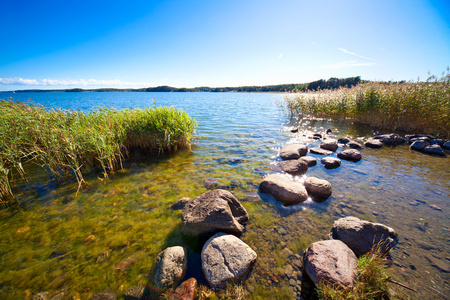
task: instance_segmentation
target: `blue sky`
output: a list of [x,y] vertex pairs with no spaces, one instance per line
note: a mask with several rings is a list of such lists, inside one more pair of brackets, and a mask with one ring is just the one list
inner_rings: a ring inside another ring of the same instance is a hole
[[168,85],[177,87],[262,85],[306,82],[333,77],[346,77],[359,76],[368,80],[409,80],[426,79],[428,73],[439,75],[450,65],[450,1],[388,0],[341,0],[241,0],[105,1],[53,1],[1,0],[0,5],[0,91],[35,88],[44,89],[115,87],[142,87]]

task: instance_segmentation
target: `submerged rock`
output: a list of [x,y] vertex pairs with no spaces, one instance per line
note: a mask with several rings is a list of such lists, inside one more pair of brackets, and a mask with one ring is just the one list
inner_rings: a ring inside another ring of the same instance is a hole
[[295,204],[300,203],[307,200],[308,195],[306,190],[304,186],[300,183],[292,180],[282,174],[275,173],[267,176],[264,178],[259,187],[262,193],[267,193],[273,195],[276,200],[282,202],[286,206]]
[[206,239],[218,232],[224,232],[240,236],[249,219],[247,211],[233,194],[225,190],[217,189],[205,193],[187,203],[182,212],[182,223],[181,232],[187,236],[199,236],[203,239]]
[[299,158],[306,155],[308,151],[308,147],[306,145],[298,144],[290,144],[283,147],[280,153],[280,157],[284,160],[298,159]]
[[257,253],[237,237],[223,233],[217,233],[206,242],[202,250],[201,254],[202,270],[211,288],[216,289],[225,289],[227,284],[241,281],[246,275],[257,259]]
[[145,285],[141,284],[141,285],[131,287],[125,290],[125,291],[123,294],[123,296],[124,300],[140,300],[144,297]]
[[304,156],[299,159],[302,160],[306,162],[309,168],[310,167],[314,166],[318,163],[317,162],[316,158],[315,158],[311,156]]
[[334,152],[331,151],[316,147],[315,148],[311,148],[310,151],[312,153],[322,155],[330,155]]
[[318,202],[323,202],[325,201],[331,196],[332,192],[331,184],[326,180],[315,178],[317,177],[308,177],[305,181],[305,187],[307,191],[309,196],[311,197],[313,201]]
[[101,292],[99,292],[89,299],[92,300],[115,300],[117,299],[117,295],[115,291],[110,288],[109,288]]
[[350,248],[342,242],[338,240],[327,240],[313,243],[306,249],[304,256],[304,266],[307,274],[316,285],[322,282],[326,282],[330,284],[335,284],[347,287],[352,287],[356,278],[357,264],[357,258]]
[[294,175],[302,175],[306,173],[308,169],[308,164],[303,160],[299,159],[297,160],[293,160],[281,161],[280,165],[283,171],[289,174]]
[[172,210],[179,210],[183,209],[186,204],[191,200],[194,198],[188,197],[181,197],[172,204],[171,207]]
[[159,253],[155,259],[154,264],[152,270],[152,282],[157,289],[165,290],[173,286],[180,280],[184,277],[187,269],[187,251],[184,247],[178,246],[169,247]]
[[338,157],[345,160],[356,162],[360,160],[361,160],[361,155],[359,151],[355,149],[348,149],[343,151],[342,151],[337,154]]
[[321,163],[323,164],[326,169],[333,169],[338,168],[341,164],[341,160],[337,158],[333,157],[325,157],[321,159]]
[[218,188],[220,184],[218,180],[213,178],[206,178],[208,179],[204,179],[203,184],[206,189],[210,190]]
[[394,229],[379,223],[374,223],[354,217],[345,217],[335,221],[331,231],[333,239],[338,239],[345,243],[348,247],[352,249],[356,255],[360,256],[369,252],[374,248],[379,248],[381,252],[386,252],[394,246],[397,233]]
[[319,147],[322,149],[323,149],[334,152],[338,147],[337,141],[334,139],[327,139],[323,141],[322,142]]

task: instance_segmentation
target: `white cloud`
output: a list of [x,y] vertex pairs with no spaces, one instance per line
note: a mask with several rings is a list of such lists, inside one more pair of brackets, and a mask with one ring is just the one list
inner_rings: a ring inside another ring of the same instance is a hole
[[284,56],[283,55],[281,52],[278,56],[279,60],[280,59]]
[[371,58],[359,55],[353,52],[351,52],[343,48],[338,48],[338,50],[339,50],[347,54],[348,54],[361,58],[372,61],[376,62],[376,60]]
[[329,65],[324,65],[320,66],[320,68],[331,69],[336,69],[350,67],[367,67],[376,65],[375,62],[365,63],[359,63],[355,61],[344,61]]
[[16,85],[39,86],[81,86],[85,87],[90,86],[110,86],[114,87],[129,86],[147,86],[143,83],[123,82],[119,79],[111,80],[84,79],[26,79],[18,77],[9,77],[7,78],[0,78],[0,85]]

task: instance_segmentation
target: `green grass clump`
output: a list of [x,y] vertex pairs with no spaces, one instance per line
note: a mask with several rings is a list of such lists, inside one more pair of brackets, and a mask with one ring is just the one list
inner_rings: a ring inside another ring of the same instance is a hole
[[339,286],[322,283],[318,284],[318,291],[319,299],[325,300],[346,299],[350,300],[365,299],[373,299],[375,300],[390,299],[390,296],[388,282],[390,278],[388,272],[384,257],[380,255],[380,251],[369,253],[359,258],[357,268],[357,276],[353,288],[343,288]]
[[341,88],[333,90],[300,93],[292,97],[286,97],[285,104],[293,116],[300,116],[311,115],[317,117],[328,117],[342,119],[349,119],[354,122],[370,125],[385,130],[424,133],[431,134],[445,138],[450,138],[450,70],[447,68],[447,74],[443,73],[440,79],[432,75],[424,82],[366,82],[351,88]]
[[43,168],[58,182],[71,178],[75,178],[81,186],[84,181],[83,175],[94,170],[100,170],[105,176],[114,170],[122,168],[122,160],[129,150],[140,149],[150,152],[159,154],[176,150],[180,148],[190,148],[197,123],[188,114],[173,107],[159,107],[140,109],[125,109],[120,111],[104,108],[86,113],[80,111],[48,110],[41,106],[31,106],[19,102],[7,101],[0,101],[0,205],[17,204],[10,187],[14,181],[13,174],[18,174],[25,182],[28,177],[22,164],[31,163]]

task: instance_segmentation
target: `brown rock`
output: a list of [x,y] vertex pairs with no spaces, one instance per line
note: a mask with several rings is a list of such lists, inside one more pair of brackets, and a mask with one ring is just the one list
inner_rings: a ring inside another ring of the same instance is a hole
[[322,155],[330,155],[334,152],[331,151],[316,147],[315,148],[311,148],[310,151],[312,153]]
[[337,155],[340,159],[347,160],[355,162],[361,160],[361,155],[359,151],[355,149],[348,149],[338,153]]
[[297,159],[301,157],[306,155],[308,151],[308,147],[306,145],[296,144],[291,144],[284,146],[280,153],[280,157],[284,160]]
[[357,268],[357,260],[355,255],[349,247],[339,240],[327,240],[311,244],[305,252],[304,259],[305,271],[316,285],[321,282],[326,282],[330,284],[335,284],[347,287],[352,287],[355,279]]
[[292,160],[282,161],[280,164],[283,171],[289,174],[294,175],[302,175],[306,173],[308,169],[308,165],[304,160],[298,159],[300,160]]
[[317,162],[316,158],[315,158],[311,156],[305,156],[303,157],[302,157],[298,160],[302,160],[306,162],[308,166],[308,168],[316,165],[317,163]]
[[364,145],[369,148],[381,148],[383,147],[383,143],[380,140],[376,139],[369,139]]
[[301,183],[294,181],[290,179],[285,175],[275,173],[277,174],[272,174],[265,177],[264,178],[259,187],[262,193],[267,193],[273,195],[276,200],[282,202],[286,206],[295,204],[300,203],[306,200],[308,196],[307,192],[305,188]]
[[328,181],[316,178],[317,177],[308,177],[305,181],[305,187],[307,191],[309,196],[316,202],[323,202],[325,201],[331,196],[332,192],[331,184]]
[[321,159],[321,162],[326,169],[333,169],[338,168],[341,164],[341,160],[337,158],[333,157],[325,157]]
[[195,290],[197,286],[197,281],[195,278],[191,278],[181,283],[181,284],[170,297],[170,300],[194,300]]
[[333,139],[325,139],[320,145],[319,147],[322,149],[323,149],[334,152],[338,147],[337,140]]

